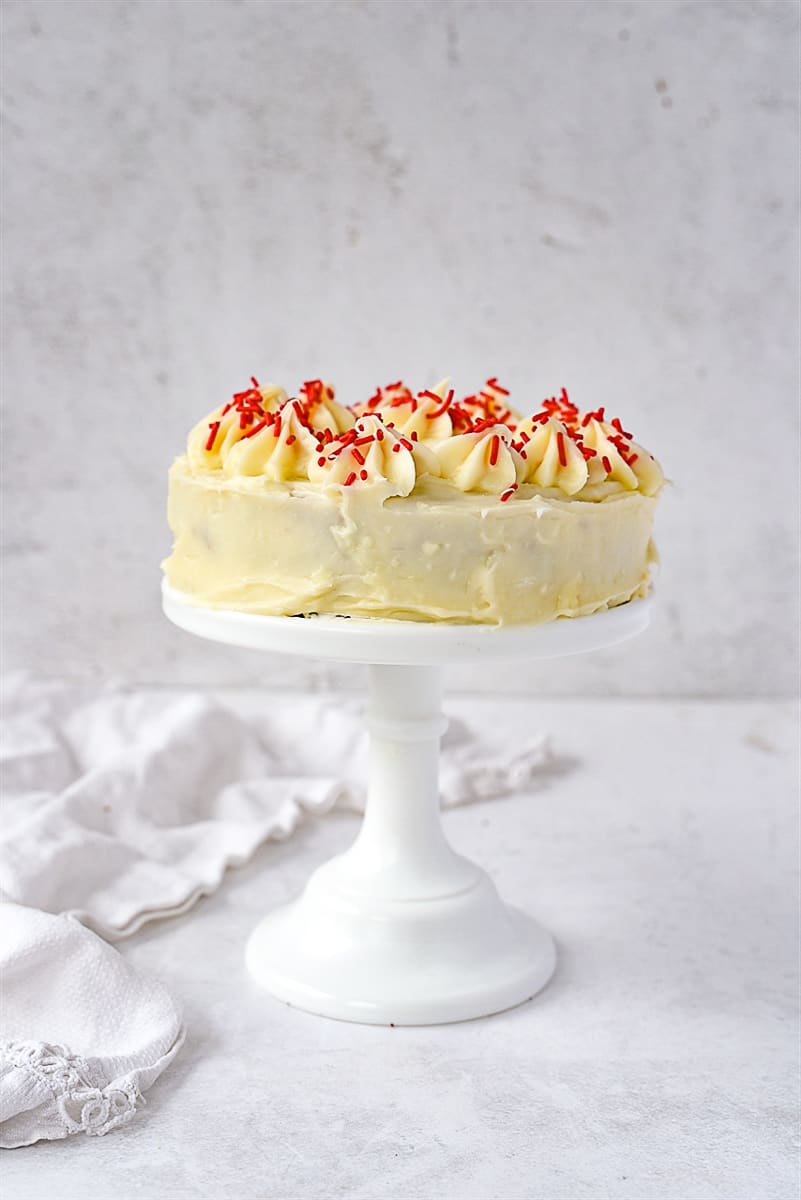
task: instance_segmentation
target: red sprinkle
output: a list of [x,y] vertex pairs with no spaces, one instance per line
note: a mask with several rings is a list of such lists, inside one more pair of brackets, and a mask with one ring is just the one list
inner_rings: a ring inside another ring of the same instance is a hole
[[607,456],[603,456],[601,461],[604,468],[607,474],[610,474],[612,469],[610,461]]
[[221,423],[219,420],[209,424],[210,432],[204,449],[209,453],[212,449]]
[[560,430],[557,434],[557,446],[560,465],[563,467],[567,467],[567,459],[563,433]]
[[392,451],[396,453],[400,451],[401,447],[399,442],[396,442],[392,447]]
[[518,485],[514,484],[500,495],[501,502],[505,502],[508,501],[517,489]]
[[254,436],[270,424],[271,423],[266,417],[260,421],[244,434],[242,440],[245,440]]
[[318,466],[324,466],[327,459],[323,456],[318,458],[317,461]]
[[412,442],[417,442],[418,440],[418,434],[416,430],[411,432],[410,437]]
[[318,379],[304,382],[300,390],[306,397],[309,403],[313,405],[319,403],[321,399],[323,390],[323,385],[322,381]]
[[296,440],[296,435],[289,435],[286,439],[286,445],[289,446],[293,444]]
[[355,472],[351,472],[344,481],[344,486],[348,486],[352,485],[356,478],[357,477]]
[[613,445],[624,455],[630,450],[630,446],[626,444],[625,440],[619,435],[609,435],[608,441]]
[[494,435],[491,440],[490,444],[489,461],[489,466],[495,466],[498,460],[500,444],[500,439],[498,435]]
[[368,478],[368,472],[365,470],[361,470],[359,474],[359,476],[362,481],[366,481]]
[[510,395],[509,391],[498,384],[496,377],[492,377],[487,380],[487,386],[493,389],[494,391],[503,395]]
[[[451,404],[454,393],[452,388],[436,410],[426,414],[427,419],[435,419],[447,411]],[[439,401],[441,398],[430,392],[425,392],[420,394]]]
[[464,405],[454,403],[451,407],[450,414],[454,424],[454,428],[459,429],[470,430],[472,422],[469,414],[463,406]]
[[363,466],[365,462],[365,459],[361,452],[354,446],[351,446],[351,452],[352,456],[357,462],[361,466]]
[[472,423],[472,425],[469,431],[475,433],[483,432],[487,429],[496,426],[498,423],[494,417],[484,417]]

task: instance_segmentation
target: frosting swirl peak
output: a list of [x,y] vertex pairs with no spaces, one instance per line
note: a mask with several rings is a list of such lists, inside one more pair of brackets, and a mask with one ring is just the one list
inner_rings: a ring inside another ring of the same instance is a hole
[[573,438],[565,425],[557,418],[546,416],[546,418],[530,418],[517,428],[514,445],[526,465],[524,480],[545,487],[559,488],[567,495],[573,495],[584,487],[588,478],[587,462],[581,448]]
[[384,484],[384,495],[407,496],[414,488],[418,471],[412,453],[413,443],[385,425],[378,415],[365,415],[358,420],[354,428],[329,441],[309,464],[308,476],[311,481],[360,488]]
[[437,444],[435,451],[444,477],[462,491],[477,491],[489,493],[503,493],[517,485],[525,476],[525,464],[511,444],[513,434],[505,425],[489,421],[476,430],[454,436]]

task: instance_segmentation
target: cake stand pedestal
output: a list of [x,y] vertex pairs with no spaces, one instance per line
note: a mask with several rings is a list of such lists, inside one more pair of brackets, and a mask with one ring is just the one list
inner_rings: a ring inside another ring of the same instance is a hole
[[452,850],[442,831],[437,777],[439,740],[447,724],[441,710],[441,667],[454,663],[554,658],[609,646],[642,632],[650,620],[650,601],[639,600],[593,616],[528,627],[462,626],[333,617],[292,618],[263,616],[197,606],[164,583],[164,612],[175,624],[195,635],[237,646],[369,665],[370,693],[367,720],[370,748],[366,811],[359,834],[350,849],[315,870],[299,900],[264,917],[247,943],[246,960],[251,975],[275,996],[299,1008],[338,1019],[375,1024],[410,1025],[459,1021],[498,1012],[530,998],[548,982],[556,965],[553,939],[531,917],[503,903],[487,873]]

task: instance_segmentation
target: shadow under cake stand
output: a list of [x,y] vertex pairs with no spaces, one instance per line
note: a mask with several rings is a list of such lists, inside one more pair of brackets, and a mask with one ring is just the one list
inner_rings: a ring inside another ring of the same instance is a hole
[[651,601],[640,599],[592,616],[557,620],[546,625],[496,627],[318,616],[306,618],[265,616],[199,606],[164,582],[163,607],[168,619],[192,634],[232,646],[369,665],[369,703],[366,720],[370,736],[367,803],[361,829],[352,847],[314,871],[300,899],[265,916],[247,941],[246,960],[251,975],[277,998],[315,1014],[362,1023],[408,1025],[451,1022],[489,1015],[528,1000],[547,984],[557,960],[553,940],[531,917],[503,903],[486,872],[452,850],[442,831],[438,786],[439,740],[447,725],[441,709],[441,667],[452,664],[562,657],[611,646],[640,633],[649,624]]

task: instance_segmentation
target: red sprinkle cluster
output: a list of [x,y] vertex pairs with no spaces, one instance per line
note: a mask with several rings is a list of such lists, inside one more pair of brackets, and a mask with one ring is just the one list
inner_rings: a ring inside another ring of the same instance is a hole
[[[220,418],[209,423],[209,434],[205,447],[207,453],[213,450],[221,424],[221,419],[234,409],[238,414],[240,430],[247,431],[242,433],[242,440],[254,436],[269,426],[276,438],[281,435],[282,421],[280,412],[271,412],[265,410],[258,380],[251,376],[251,387],[241,392],[234,393],[232,399],[223,407]],[[319,437],[319,431],[314,430],[310,422],[310,415],[314,407],[325,399],[333,400],[334,391],[321,380],[311,380],[303,383],[298,397],[289,398],[285,404],[291,404],[300,424]],[[291,445],[295,440],[294,434],[287,437],[287,444]]]
[[504,399],[511,393],[499,384],[496,377],[491,377],[486,382],[484,388],[475,394],[466,396],[457,404],[452,406],[451,413],[454,428],[456,432],[477,432],[476,425],[480,424],[485,429],[488,421],[494,424],[505,424],[513,431],[516,425],[510,419],[512,415]]
[[[570,438],[579,447],[586,461],[597,456],[597,452],[584,444],[582,432],[592,419],[610,424],[615,430],[615,434],[607,434],[608,439],[615,447],[624,462],[631,467],[637,461],[638,455],[632,452],[631,441],[633,435],[624,430],[617,416],[607,423],[604,406],[582,415],[576,405],[570,400],[566,389],[562,388],[559,397],[552,397],[544,401],[541,410],[532,417],[532,421],[544,424],[551,418],[558,419],[564,426]],[[566,455],[563,436],[560,432],[557,437],[560,465],[566,466]],[[607,475],[611,472],[612,467],[608,457],[603,455],[601,462]],[[512,443],[519,453],[523,451],[523,442],[530,440],[523,435],[523,440],[520,444]]]
[[[514,433],[518,429],[506,402],[509,392],[493,375],[480,391],[455,402],[452,388],[445,397],[426,389],[414,395],[401,380],[379,387],[361,408],[367,415],[381,409],[398,409],[408,406],[413,414],[423,399],[435,401],[437,406],[425,415],[430,421],[448,412],[455,433],[480,433],[502,424]],[[350,472],[344,482],[347,487],[358,478],[366,479],[365,458],[360,448],[384,437],[382,428],[369,435],[354,428],[336,436],[330,428],[314,429],[311,423],[312,410],[321,402],[334,399],[334,391],[320,379],[303,382],[297,397],[288,399],[300,424],[315,436],[319,465],[348,451],[359,470]],[[612,426],[615,432],[606,434],[627,466],[633,466],[638,457],[631,446],[632,434],[626,431],[617,417],[607,421],[604,406],[582,415],[563,387],[558,397],[548,397],[530,420],[543,425],[553,418],[561,422],[566,432],[557,432],[557,449],[560,465],[566,467],[568,459],[565,433],[581,452],[586,461],[597,457],[597,452],[584,444],[582,432],[593,418]],[[242,439],[254,436],[269,427],[276,438],[281,435],[282,413],[265,411],[258,381],[251,376],[251,387],[235,394],[223,408],[219,418],[210,422],[206,450],[213,451],[225,415],[232,410],[237,411]],[[494,434],[489,438],[488,461],[490,466],[496,466],[500,451],[501,434]],[[522,428],[511,445],[525,460],[530,436]],[[393,450],[412,449],[419,435],[415,431],[393,444]],[[607,476],[612,469],[609,457],[603,455],[601,462]],[[516,489],[516,484],[501,495],[501,500],[508,500]],[[386,427],[394,430],[394,421],[387,420]],[[294,442],[294,435],[289,436],[286,444]]]
[[[361,470],[349,472],[343,482],[344,486],[352,486],[358,478],[365,482],[368,478],[368,473],[365,468],[366,458],[361,448],[385,440],[385,430],[380,427],[370,433],[366,432],[364,425],[357,422],[357,426],[336,436],[331,435],[330,430],[317,431],[318,443],[316,450],[320,456],[317,460],[318,466],[322,466],[328,461],[334,461],[344,453],[349,453],[351,458]],[[413,449],[413,441],[399,436],[392,446],[392,450],[397,453],[403,448],[410,451]],[[417,441],[416,435],[412,433],[412,440]],[[394,428],[391,422],[386,428]]]

